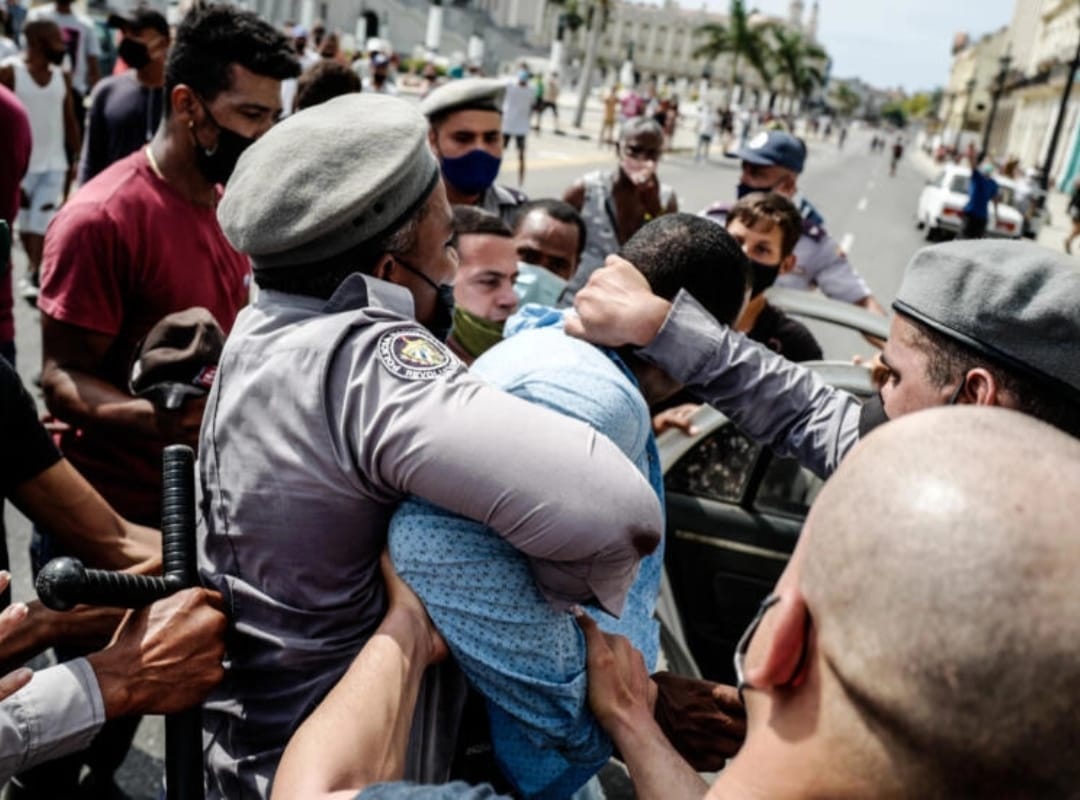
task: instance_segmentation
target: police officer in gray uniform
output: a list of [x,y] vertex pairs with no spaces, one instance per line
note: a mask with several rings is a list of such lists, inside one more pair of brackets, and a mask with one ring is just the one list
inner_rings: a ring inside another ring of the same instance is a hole
[[[885,311],[874,297],[865,280],[858,274],[837,242],[826,231],[824,220],[811,203],[798,192],[797,181],[805,165],[806,147],[801,140],[783,131],[762,131],[731,156],[742,160],[742,173],[737,190],[739,198],[757,191],[775,191],[791,199],[798,207],[803,218],[803,233],[795,249],[796,265],[792,271],[778,277],[775,286],[808,290],[816,287],[829,297],[861,306],[871,311],[884,315]],[[730,204],[718,203],[706,209],[703,215],[724,225]]]
[[[656,548],[662,529],[661,508],[643,477],[612,443],[580,423],[505,394],[472,377],[441,341],[449,315],[448,297],[456,266],[451,211],[422,117],[409,103],[386,95],[342,96],[283,121],[242,155],[217,212],[224,232],[237,249],[250,255],[261,291],[256,302],[240,314],[228,340],[208,402],[200,447],[200,570],[205,583],[223,592],[231,620],[226,677],[204,707],[210,798],[264,798],[288,737],[339,678],[384,614],[386,599],[378,565],[390,517],[402,497],[414,495],[490,526],[535,560],[538,586],[560,604],[593,598],[618,614],[642,556]],[[412,777],[445,780],[444,764],[413,765]]]
[[517,208],[528,199],[524,193],[495,183],[500,168],[503,153],[502,108],[505,84],[499,80],[484,78],[466,78],[449,82],[437,88],[425,97],[420,107],[430,122],[430,143],[438,157],[449,201],[454,205],[474,205],[498,216],[508,225],[514,225]]
[[910,261],[893,307],[895,313],[882,359],[891,372],[879,395],[864,405],[852,395],[827,385],[816,373],[788,360],[719,323],[683,292],[671,304],[650,294],[635,268],[614,257],[574,299],[579,318],[567,322],[568,332],[608,346],[638,345],[638,352],[730,418],[744,433],[784,455],[791,455],[822,478],[830,474],[863,433],[887,419],[932,406],[959,403],[999,405],[1025,412],[1080,438],[1080,302],[1080,275],[1064,256],[1028,242],[973,240],[923,248]]

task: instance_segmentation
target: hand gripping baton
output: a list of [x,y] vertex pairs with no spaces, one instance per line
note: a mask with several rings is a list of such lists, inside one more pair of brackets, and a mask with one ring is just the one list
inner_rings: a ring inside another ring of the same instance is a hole
[[[87,568],[77,559],[66,557],[53,559],[40,571],[36,583],[37,593],[43,604],[52,610],[65,611],[79,604],[128,608],[140,608],[181,590],[198,585],[195,537],[194,479],[194,452],[186,445],[171,445],[163,452],[162,516],[161,520],[163,577],[153,577]],[[203,778],[201,709],[197,707],[166,716],[166,768],[167,800],[200,800],[204,799]]]

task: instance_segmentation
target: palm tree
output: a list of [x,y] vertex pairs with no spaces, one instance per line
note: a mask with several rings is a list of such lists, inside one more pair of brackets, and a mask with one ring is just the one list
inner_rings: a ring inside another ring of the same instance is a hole
[[846,83],[842,82],[838,82],[833,91],[833,98],[843,116],[850,116],[858,107],[862,101],[859,95]]
[[828,59],[826,51],[797,32],[774,26],[771,30],[774,43],[771,53],[773,65],[778,76],[783,78],[785,88],[799,98],[805,100],[816,88],[824,85],[825,79],[822,67]]
[[728,24],[713,23],[705,24],[696,29],[695,34],[706,38],[705,42],[694,51],[694,58],[706,58],[709,62],[729,52],[732,57],[731,80],[733,86],[739,82],[739,63],[742,59],[749,64],[767,86],[771,83],[769,64],[770,49],[766,34],[775,28],[771,23],[752,24],[751,19],[753,12],[747,12],[744,0],[731,0]]

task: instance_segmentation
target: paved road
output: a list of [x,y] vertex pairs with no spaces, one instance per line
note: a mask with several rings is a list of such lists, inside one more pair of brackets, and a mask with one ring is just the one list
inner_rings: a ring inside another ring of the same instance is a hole
[[[866,140],[857,134],[850,136],[845,150],[839,153],[833,145],[812,142],[802,186],[828,222],[829,231],[843,244],[883,305],[892,302],[905,263],[922,241],[912,224],[914,204],[926,176],[913,163],[902,163],[897,178],[888,177],[886,155],[870,155]],[[529,167],[524,188],[532,197],[557,196],[585,171],[615,164],[612,151],[600,151],[594,143],[545,133],[529,139]],[[684,149],[664,158],[660,171],[662,178],[676,188],[682,209],[695,212],[717,200],[734,200],[739,164],[714,155],[712,162],[696,164]],[[138,800],[157,799],[164,729],[160,718],[147,718],[142,725],[136,744],[120,776],[122,788]],[[9,504],[5,512],[16,599],[32,598],[28,558],[29,524]],[[16,311],[19,371],[29,386],[40,368],[40,340],[37,313],[21,302]],[[866,353],[869,347],[856,335],[813,325],[827,355],[846,358],[855,353]],[[516,152],[510,151],[503,179],[513,182],[516,172]],[[24,264],[16,253],[16,275],[23,275]],[[676,142],[686,144],[693,138],[684,133]]]
[[[905,160],[893,179],[888,176],[888,156],[869,153],[869,138],[858,133],[850,135],[843,151],[830,144],[811,141],[806,170],[800,180],[800,188],[825,217],[828,231],[841,243],[882,304],[888,306],[894,298],[906,262],[923,241],[913,224],[915,203],[927,177],[918,165]],[[527,171],[524,189],[531,197],[560,196],[567,186],[588,170],[615,165],[615,155],[597,152],[595,143],[572,142],[546,133],[537,139],[529,137],[530,161],[537,165]],[[658,170],[663,181],[675,187],[682,211],[698,212],[715,201],[734,202],[740,167],[738,161],[715,156],[708,162],[695,163],[687,149],[665,156]],[[837,358],[872,352],[859,336],[818,323],[810,324],[828,356]],[[506,160],[502,178],[509,182],[516,180],[516,153]]]

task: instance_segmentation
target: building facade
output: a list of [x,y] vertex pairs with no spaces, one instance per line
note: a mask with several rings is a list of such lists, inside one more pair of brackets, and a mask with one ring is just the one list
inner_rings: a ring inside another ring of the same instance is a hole
[[[965,142],[987,139],[989,154],[1000,160],[1017,159],[1023,168],[1044,169],[1049,154],[1071,65],[1080,45],[1080,0],[1017,0],[1011,25],[971,43],[965,35],[958,35],[953,52],[952,68],[939,111],[943,124],[943,143],[953,145],[959,134]],[[1050,184],[1068,188],[1080,173],[1080,85],[1074,84],[1067,100],[1057,142],[1047,175]],[[995,92],[999,97],[996,113],[989,119]]]
[[[705,79],[715,88],[731,90],[731,57],[726,55],[713,60],[695,57],[694,52],[705,41],[696,32],[701,26],[709,23],[728,24],[727,15],[705,11],[704,6],[696,9],[685,8],[674,0],[666,0],[658,5],[610,0],[599,41],[597,61],[599,84],[615,83],[623,64],[631,62],[638,82],[655,82],[658,86],[698,84]],[[497,19],[522,21],[524,6],[532,9],[528,32],[531,41],[550,48],[560,31],[559,18],[566,8],[561,4],[544,0],[526,3],[521,0],[478,0]],[[798,31],[811,40],[816,40],[820,5],[815,1],[807,15],[802,0],[792,0],[787,18],[755,14],[751,19],[752,24],[774,23]],[[743,90],[735,90],[736,100],[741,96],[746,104],[759,105],[768,97],[767,87],[753,70],[744,64],[739,71]],[[567,62],[571,64],[584,54],[588,32],[586,24],[574,30],[563,29],[562,33]]]

